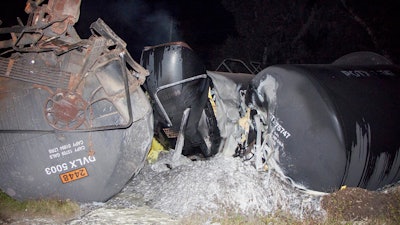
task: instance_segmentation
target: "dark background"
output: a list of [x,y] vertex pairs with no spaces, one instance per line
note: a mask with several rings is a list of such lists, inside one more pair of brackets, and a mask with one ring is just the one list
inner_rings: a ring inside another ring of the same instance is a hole
[[[98,18],[102,18],[128,45],[128,49],[136,61],[140,61],[140,55],[144,46],[155,45],[171,41],[186,41],[204,61],[208,69],[214,69],[220,63],[223,58],[238,58],[248,62],[253,61],[261,62],[264,66],[283,63],[330,63],[342,55],[356,51],[372,51],[383,55],[399,65],[400,49],[399,45],[400,11],[400,1],[396,0],[254,0],[171,0],[167,1],[155,0],[82,0],[80,18],[75,27],[82,38],[86,38],[90,35],[89,26]],[[21,17],[22,21],[26,22],[26,15],[24,11],[25,0],[0,1],[0,18],[3,22],[2,27],[17,24],[16,16]]]

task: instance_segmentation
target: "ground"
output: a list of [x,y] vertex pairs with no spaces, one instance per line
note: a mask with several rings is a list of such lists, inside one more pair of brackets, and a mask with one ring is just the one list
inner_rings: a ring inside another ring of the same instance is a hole
[[[32,205],[26,204],[16,210],[11,210],[4,198],[0,198],[0,224],[131,224],[251,224],[391,224],[400,224],[400,185],[395,185],[380,191],[368,191],[364,189],[348,187],[322,197],[309,196],[282,182],[274,176],[268,176],[253,169],[252,165],[246,165],[238,160],[215,159],[203,162],[190,162],[172,169],[168,168],[156,171],[149,164],[132,180],[122,192],[105,203],[80,204],[76,209],[73,202],[56,202],[52,205],[43,207],[63,207],[65,210],[34,210]],[[261,215],[262,211],[268,214]]]
[[[327,211],[328,219],[324,222],[320,221],[321,224],[327,223],[330,224],[335,224],[339,221],[350,221],[350,223],[356,223],[362,221],[362,224],[375,224],[382,220],[386,224],[400,224],[400,187],[395,187],[383,192],[368,191],[360,188],[346,188],[331,194],[324,197],[322,201],[323,208]],[[30,224],[30,222],[35,221],[39,224],[43,224],[55,222],[61,224],[71,220],[77,215],[75,214],[67,216],[58,214],[56,213],[52,215],[44,215],[40,213],[35,213],[27,211],[23,212],[8,212],[4,209],[0,209],[0,224],[24,224],[22,218],[25,218],[25,224]],[[304,223],[299,221],[300,224]]]
[[360,188],[345,188],[327,196],[322,201],[322,206],[327,212],[330,217],[346,221],[368,221],[373,224],[378,221],[386,221],[386,224],[400,224],[400,189],[398,186],[389,188],[387,190],[378,192],[365,190]]

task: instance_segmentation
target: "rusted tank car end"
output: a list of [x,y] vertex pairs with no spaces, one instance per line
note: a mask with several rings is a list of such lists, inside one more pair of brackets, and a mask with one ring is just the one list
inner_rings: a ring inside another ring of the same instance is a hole
[[100,18],[91,25],[92,36],[87,39],[81,39],[76,33],[73,26],[79,16],[80,1],[50,1],[45,5],[40,5],[41,1],[28,1],[26,10],[30,13],[30,18],[26,26],[19,25],[11,28],[0,28],[1,33],[11,33],[12,39],[1,42],[4,50],[0,58],[0,152],[0,188],[12,197],[20,200],[50,198],[75,200],[80,202],[105,201],[120,191],[124,186],[143,166],[153,137],[153,115],[149,100],[140,87],[148,74],[146,70],[133,60],[126,49],[126,45]]

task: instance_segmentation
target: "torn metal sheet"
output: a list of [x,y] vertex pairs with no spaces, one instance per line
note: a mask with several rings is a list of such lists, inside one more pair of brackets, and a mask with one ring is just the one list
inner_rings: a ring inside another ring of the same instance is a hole
[[247,85],[254,76],[249,74],[239,74],[215,71],[207,71],[207,75],[211,78],[212,82],[211,94],[215,103],[215,114],[220,132],[221,136],[223,139],[221,145],[220,150],[224,155],[231,156],[235,155],[238,146],[242,141],[242,137],[246,131],[240,124],[241,119],[245,121],[247,120],[246,118],[242,119],[246,114],[246,108],[244,104],[244,99],[245,89],[247,89]]

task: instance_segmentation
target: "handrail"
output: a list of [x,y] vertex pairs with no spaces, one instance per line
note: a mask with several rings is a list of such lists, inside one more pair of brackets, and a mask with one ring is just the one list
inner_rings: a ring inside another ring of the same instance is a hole
[[231,58],[227,58],[223,60],[217,68],[216,71],[221,71],[219,70],[223,67],[225,67],[226,70],[231,73],[235,73],[232,68],[228,65],[228,62],[232,62],[237,63],[241,65],[247,70],[249,74],[253,74],[253,75],[261,71],[261,63],[253,61],[250,62],[250,64],[253,69],[250,69],[250,68],[243,60]]

